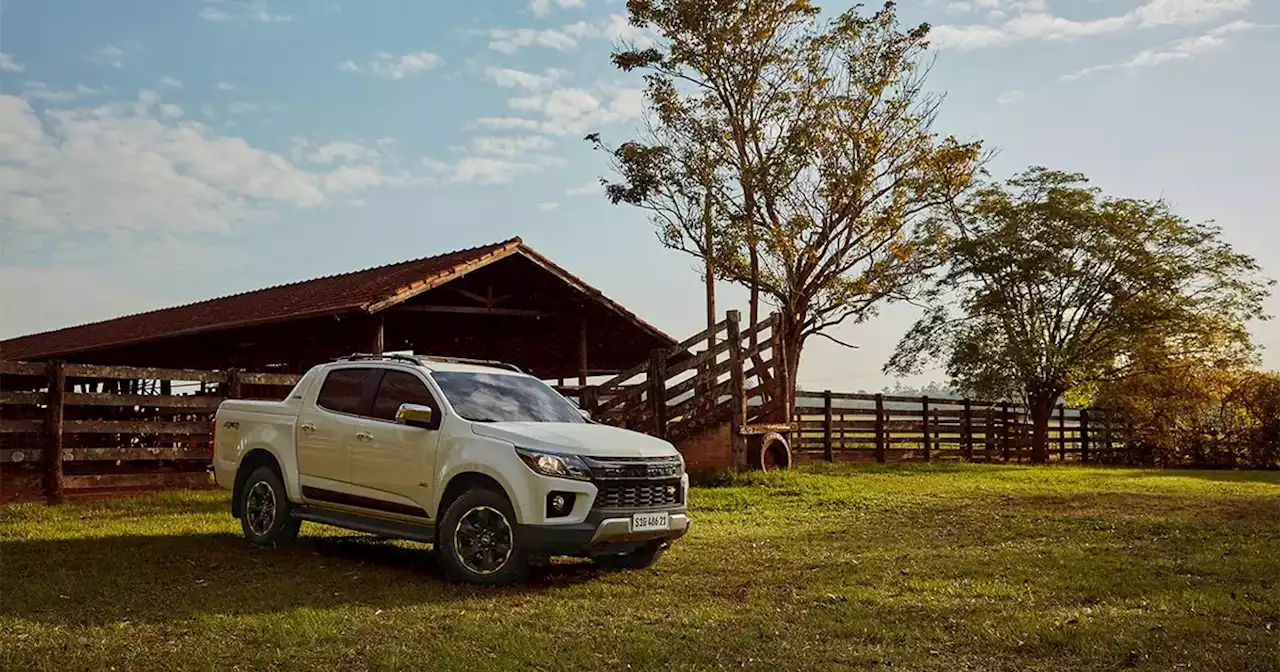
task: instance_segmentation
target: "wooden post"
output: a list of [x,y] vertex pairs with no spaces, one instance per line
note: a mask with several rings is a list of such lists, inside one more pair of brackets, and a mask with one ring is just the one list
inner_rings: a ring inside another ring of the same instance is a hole
[[927,395],[922,397],[922,418],[923,448],[924,458],[926,462],[930,461],[931,455],[931,442],[929,420],[929,399]]
[[587,383],[588,367],[588,346],[587,323],[585,317],[580,321],[579,340],[579,385],[585,387]]
[[384,352],[384,335],[385,317],[383,313],[378,313],[374,318],[373,328],[370,337],[370,350],[371,354],[379,355]]
[[654,435],[660,438],[665,438],[666,432],[666,393],[665,366],[666,352],[661,349],[655,349],[651,351],[648,372],[648,393],[654,425]]
[[1113,453],[1111,411],[1108,409],[1103,409],[1103,440],[1105,448],[1105,454],[1104,461],[1115,462]]
[[1088,408],[1080,410],[1080,432],[1081,461],[1087,463],[1089,459],[1090,440],[1088,422]]
[[826,389],[823,394],[824,404],[824,459],[828,462],[833,462],[833,414],[832,407],[833,403],[832,392]]
[[730,426],[731,456],[732,466],[737,468],[746,466],[746,451],[745,438],[742,431],[746,418],[745,375],[740,328],[740,313],[736,309],[726,312],[726,334],[730,362],[730,391],[732,402]]
[[1059,458],[1060,462],[1065,462],[1066,458],[1066,440],[1065,417],[1065,405],[1058,405],[1059,443]]
[[61,504],[64,500],[63,465],[63,435],[66,380],[63,361],[52,361],[47,364],[48,391],[46,424],[45,428],[47,437],[45,453],[45,494],[47,504]]
[[582,408],[593,416],[594,420],[594,414],[598,405],[598,387],[593,386],[582,389],[580,399]]
[[879,463],[886,463],[886,441],[885,422],[883,402],[883,395],[878,392],[875,396],[875,460]]
[[793,418],[793,399],[795,386],[791,380],[788,364],[788,354],[785,347],[784,334],[787,328],[782,314],[774,313],[771,316],[773,326],[771,335],[774,365],[775,398],[779,400],[779,406],[775,411],[773,420],[777,422],[791,422]]
[[240,369],[236,368],[231,368],[227,370],[226,399],[238,399],[242,397],[242,387],[240,379]]
[[970,399],[966,398],[963,401],[962,430],[963,454],[965,460],[971,461],[973,457],[972,407]]
[[1008,402],[1002,402],[1001,409],[1001,440],[1002,458],[1007,463],[1010,457],[1010,448],[1011,430],[1009,420],[1009,407]]

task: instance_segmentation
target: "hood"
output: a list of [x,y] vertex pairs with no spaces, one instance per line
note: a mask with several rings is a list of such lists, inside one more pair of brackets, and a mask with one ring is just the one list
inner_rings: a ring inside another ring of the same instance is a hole
[[565,453],[595,457],[659,457],[676,455],[677,451],[669,442],[645,434],[601,424],[576,423],[512,422],[480,423],[476,422],[471,424],[473,432],[478,435],[507,441],[519,447],[535,450]]

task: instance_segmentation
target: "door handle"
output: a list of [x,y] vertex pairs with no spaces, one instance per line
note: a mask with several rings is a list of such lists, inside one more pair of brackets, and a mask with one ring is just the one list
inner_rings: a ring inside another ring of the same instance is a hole
[[371,441],[373,438],[372,434],[365,432],[359,432],[356,434],[356,438],[363,441]]
[[316,429],[315,425],[308,423],[300,425],[300,430],[309,433],[314,432]]

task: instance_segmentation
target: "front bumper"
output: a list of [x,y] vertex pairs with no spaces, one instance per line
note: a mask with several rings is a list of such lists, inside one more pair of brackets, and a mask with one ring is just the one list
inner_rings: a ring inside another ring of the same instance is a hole
[[[524,545],[533,555],[556,556],[574,556],[585,557],[626,553],[654,543],[669,543],[685,535],[688,530],[689,518],[685,509],[658,509],[654,510],[592,510],[582,523],[567,525],[520,525],[519,529]],[[647,513],[665,510],[669,513],[669,529],[633,533],[630,528],[633,513]]]

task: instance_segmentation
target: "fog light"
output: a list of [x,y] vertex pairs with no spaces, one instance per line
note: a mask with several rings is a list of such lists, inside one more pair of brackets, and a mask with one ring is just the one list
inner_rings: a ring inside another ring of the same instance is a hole
[[575,495],[571,493],[552,492],[547,495],[546,503],[547,511],[547,517],[562,517],[568,515],[573,506]]

